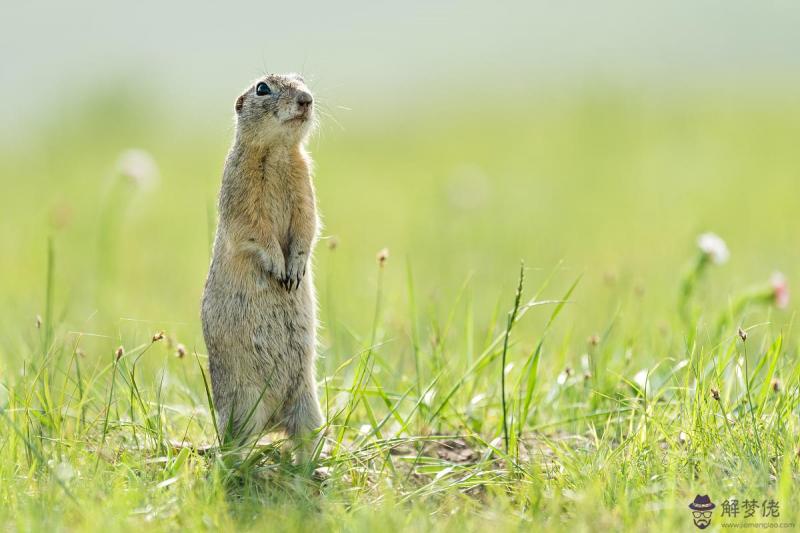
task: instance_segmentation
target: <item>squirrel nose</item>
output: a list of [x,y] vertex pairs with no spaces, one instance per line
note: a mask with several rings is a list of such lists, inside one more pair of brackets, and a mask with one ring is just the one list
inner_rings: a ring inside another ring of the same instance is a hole
[[312,95],[310,93],[303,91],[299,91],[296,97],[297,104],[302,108],[306,108],[310,106],[313,101]]

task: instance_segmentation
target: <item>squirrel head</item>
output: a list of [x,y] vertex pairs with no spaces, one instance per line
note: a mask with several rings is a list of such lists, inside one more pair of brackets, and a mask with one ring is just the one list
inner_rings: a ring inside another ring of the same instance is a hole
[[241,141],[251,144],[267,146],[274,145],[295,145],[303,142],[313,127],[315,120],[313,97],[302,78],[296,74],[270,74],[254,81],[236,101],[235,105],[237,128],[237,135]]

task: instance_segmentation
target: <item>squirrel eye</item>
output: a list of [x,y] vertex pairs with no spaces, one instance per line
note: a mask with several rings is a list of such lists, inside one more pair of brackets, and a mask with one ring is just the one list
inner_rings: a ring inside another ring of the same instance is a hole
[[267,84],[263,82],[261,82],[257,84],[256,89],[256,95],[261,96],[269,95],[272,92]]

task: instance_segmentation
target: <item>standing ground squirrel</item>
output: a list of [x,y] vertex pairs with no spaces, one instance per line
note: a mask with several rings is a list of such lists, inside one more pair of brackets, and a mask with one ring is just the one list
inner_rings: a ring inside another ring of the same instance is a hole
[[236,101],[236,136],[225,163],[219,200],[219,221],[201,311],[204,337],[209,356],[211,380],[219,433],[225,440],[241,441],[258,436],[265,429],[282,428],[308,452],[312,444],[311,433],[323,423],[317,396],[315,378],[316,332],[316,300],[309,262],[318,231],[315,194],[311,178],[311,159],[303,147],[314,122],[313,98],[301,77],[295,75],[269,75],[256,81]]

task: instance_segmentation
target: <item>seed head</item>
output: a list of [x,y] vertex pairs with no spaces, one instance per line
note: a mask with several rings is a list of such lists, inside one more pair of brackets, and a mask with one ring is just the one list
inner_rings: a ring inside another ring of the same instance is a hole
[[382,268],[385,264],[388,259],[389,255],[389,251],[388,248],[383,248],[377,253],[376,258],[380,267]]
[[719,401],[720,401],[720,393],[718,389],[712,387],[710,390],[711,395],[714,400]]
[[152,342],[154,343],[164,339],[165,335],[165,331],[157,331],[152,337]]
[[586,381],[590,381],[592,377],[592,373],[588,371],[585,371],[583,377],[585,382]]
[[184,345],[179,343],[176,347],[176,356],[179,358],[183,358],[186,354],[186,349]]
[[119,346],[115,351],[115,356],[117,361],[123,356],[125,352],[123,346]]
[[596,346],[598,345],[600,341],[600,337],[596,334],[589,337],[588,336],[587,342],[592,346]]
[[745,331],[740,327],[739,326],[737,333],[740,338],[743,342],[746,341],[747,337],[748,336],[746,331]]

